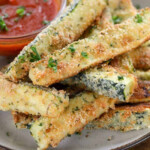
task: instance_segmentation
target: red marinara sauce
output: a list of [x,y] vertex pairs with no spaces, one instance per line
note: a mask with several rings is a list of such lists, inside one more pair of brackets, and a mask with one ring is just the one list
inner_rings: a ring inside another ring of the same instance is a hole
[[49,21],[53,20],[57,14],[59,10],[59,6],[56,0],[1,0],[6,2],[3,3],[5,4],[0,5],[0,16],[3,20],[6,25],[6,28],[2,28],[0,23],[0,38],[6,36],[4,37],[20,36],[28,34],[40,29],[44,26],[49,23]]
[[60,12],[64,0],[0,0],[0,55],[7,56],[13,56],[18,54],[22,49],[25,46],[33,40],[37,34],[38,33],[57,16],[58,12]]

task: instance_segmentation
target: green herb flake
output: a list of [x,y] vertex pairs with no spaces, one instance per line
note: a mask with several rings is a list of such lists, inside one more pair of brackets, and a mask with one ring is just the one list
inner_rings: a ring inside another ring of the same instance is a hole
[[22,63],[26,62],[25,61],[24,55],[19,56],[18,58],[21,62]]
[[47,20],[43,20],[42,24],[45,25],[49,24],[51,22]]
[[43,126],[42,122],[41,124],[40,122],[39,126]]
[[51,57],[48,62],[48,67],[53,69],[55,73],[56,71],[57,73],[57,63],[58,65],[57,60],[55,60]]
[[6,134],[9,138],[10,134],[9,131],[8,133],[7,131]]
[[123,19],[118,16],[113,16],[112,19],[114,24],[118,24],[121,23],[122,20]]
[[88,56],[87,52],[82,52],[81,54],[84,58],[88,58]]
[[36,49],[36,47],[31,47],[31,49],[33,52],[32,54],[31,52],[31,57],[30,61],[33,62],[41,60],[41,56],[39,54]]
[[47,2],[49,0],[44,0],[42,1]]
[[137,14],[135,17],[135,22],[140,23],[144,22],[143,21],[143,19],[141,15]]
[[118,80],[121,81],[119,80],[124,80],[124,77],[122,76],[118,76]]
[[138,9],[141,9],[141,6],[138,4],[134,6]]
[[75,49],[73,45],[69,45],[71,46],[68,48],[72,53],[74,53],[76,49]]
[[16,10],[16,14],[20,17],[22,17],[20,18],[24,17],[25,13],[26,15],[25,8],[24,6],[22,6],[18,7],[18,9]]
[[6,24],[2,16],[0,16],[0,30],[3,31],[8,31],[7,25]]

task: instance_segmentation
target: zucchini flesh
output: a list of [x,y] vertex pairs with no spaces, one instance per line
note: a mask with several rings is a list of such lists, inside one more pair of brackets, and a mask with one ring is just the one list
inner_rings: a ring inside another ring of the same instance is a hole
[[137,81],[134,75],[130,74],[129,74],[126,72],[118,69],[118,70],[112,67],[106,66],[104,67],[91,69],[74,77],[73,77],[70,79],[66,79],[66,81],[64,81],[64,84],[76,84],[81,86],[82,84],[88,88],[88,89],[93,91],[99,94],[100,95],[108,96],[108,97],[120,100],[120,101],[124,101],[128,102],[130,98],[134,91],[134,90],[137,86]]
[[150,124],[150,103],[146,103],[144,104],[137,104],[133,106],[132,105],[122,106],[117,106],[115,110],[111,110],[106,114],[105,114],[98,119],[97,119],[89,124],[88,124],[86,128],[91,129],[96,129],[103,128],[111,130],[117,130],[127,132],[127,131],[143,129],[144,128],[149,128]]
[[16,84],[5,79],[3,75],[4,74],[0,74],[0,96],[1,94],[0,103],[0,110],[4,111],[8,111],[8,110],[21,112],[26,114],[39,115],[50,117],[56,117],[60,115],[69,104],[69,98],[65,92],[63,91],[58,91],[54,89],[49,89],[37,87],[32,85],[28,83],[20,83]]
[[6,72],[7,78],[15,82],[21,79],[27,75],[28,73],[29,68],[32,61],[37,61],[32,59],[32,56],[36,54],[32,51],[33,46],[36,50],[39,56],[43,57],[48,55],[49,54],[54,51],[62,48],[68,44],[71,43],[79,38],[83,33],[91,24],[96,18],[98,16],[100,16],[105,6],[105,2],[102,0],[74,0],[71,4],[71,5],[67,7],[66,11],[59,17],[54,21],[35,38],[30,44],[26,46],[10,65]]
[[[86,69],[87,69],[92,66],[95,66],[116,56],[127,52],[132,50],[136,48],[145,42],[150,39],[150,27],[149,29],[150,21],[150,9],[146,8],[139,13],[143,20],[140,24],[136,20],[137,15],[122,23],[112,28],[109,28],[99,33],[99,35],[96,35],[91,38],[86,38],[86,39],[75,42],[63,49],[59,51],[54,52],[53,55],[50,55],[46,58],[36,63],[36,62],[31,66],[29,74],[30,79],[33,81],[33,84],[47,86],[61,81],[65,79],[73,76]],[[57,72],[53,70],[53,68],[47,66],[50,64],[48,64],[50,59],[56,60],[57,64]],[[76,52],[73,52],[69,49],[73,48]]]
[[[100,115],[107,111],[109,108],[114,106],[114,100],[107,98],[103,96],[99,96],[96,94],[86,92],[85,93],[81,93],[81,94],[76,96],[75,98],[71,99],[69,107],[66,110],[59,118],[52,119],[44,118],[40,118],[34,122],[30,123],[31,127],[30,130],[34,138],[37,142],[40,150],[45,149],[50,145],[54,147],[56,147],[60,142],[63,139],[67,136],[74,134],[74,133],[79,131],[89,122],[96,118]],[[41,126],[38,125],[40,124]]]

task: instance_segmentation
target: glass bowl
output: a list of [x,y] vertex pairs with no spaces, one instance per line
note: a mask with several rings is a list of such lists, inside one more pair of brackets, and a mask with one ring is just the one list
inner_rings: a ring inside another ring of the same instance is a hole
[[[45,28],[46,26],[38,30],[32,32],[32,33],[21,36],[16,36],[8,38],[9,37],[5,38],[6,37],[0,38],[0,55],[3,56],[14,56],[18,54],[22,49],[25,46],[33,40],[39,32]],[[57,15],[54,19],[56,19],[62,12],[65,8],[66,6],[67,0],[57,0],[57,1],[59,5],[60,6],[59,11]]]

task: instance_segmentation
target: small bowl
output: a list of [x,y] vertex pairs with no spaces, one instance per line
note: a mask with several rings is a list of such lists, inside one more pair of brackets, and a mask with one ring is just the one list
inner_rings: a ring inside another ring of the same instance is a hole
[[[0,55],[3,56],[14,56],[18,54],[22,49],[25,46],[33,40],[39,32],[45,28],[46,27],[44,27],[40,29],[32,32],[32,33],[21,36],[16,36],[8,38],[9,37],[5,38],[6,37],[0,38]],[[60,7],[59,11],[57,15],[54,19],[55,19],[62,13],[66,6],[66,1],[68,0],[57,0],[59,5],[60,5]]]

